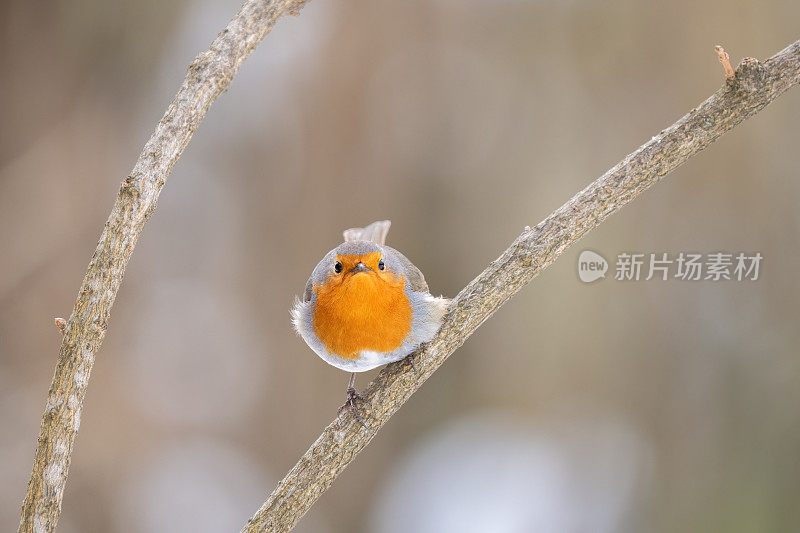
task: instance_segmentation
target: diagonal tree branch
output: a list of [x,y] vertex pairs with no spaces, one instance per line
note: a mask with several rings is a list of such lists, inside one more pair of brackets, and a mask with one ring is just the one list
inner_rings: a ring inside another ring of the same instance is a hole
[[532,229],[528,228],[493,262],[458,294],[441,330],[433,340],[418,351],[416,362],[418,374],[401,362],[391,364],[384,368],[364,393],[366,400],[361,407],[368,429],[362,428],[346,410],[330,424],[288,473],[261,507],[243,528],[242,532],[269,531],[289,531],[362,449],[369,444],[383,425],[470,335],[504,303],[554,261],[573,243],[673,170],[735,126],[758,112],[788,89],[800,82],[800,40],[762,63],[752,58],[744,59],[729,82],[700,105],[636,150]]
[[54,530],[59,516],[75,438],[80,424],[82,406],[95,357],[104,337],[110,312],[138,237],[156,206],[157,199],[168,175],[213,102],[227,89],[242,63],[284,13],[297,15],[307,0],[247,0],[238,13],[220,33],[208,50],[195,57],[178,92],[147,142],[132,172],[123,182],[90,263],[71,316],[66,323],[57,324],[64,335],[42,422],[31,476],[21,513],[20,532],[48,532]]

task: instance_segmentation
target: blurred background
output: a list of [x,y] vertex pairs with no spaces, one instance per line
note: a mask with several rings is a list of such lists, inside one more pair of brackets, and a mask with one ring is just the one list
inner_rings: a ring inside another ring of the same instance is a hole
[[[502,0],[311,1],[297,18],[283,18],[243,66],[229,91],[215,104],[176,166],[133,256],[96,363],[72,462],[59,532],[237,531],[337,412],[348,375],[322,362],[291,330],[288,311],[316,262],[341,240],[340,230],[388,217],[393,223],[388,241],[421,267],[433,292],[454,296],[520,233],[720,87],[724,77],[712,46],[723,43],[735,64],[745,56],[766,58],[800,37],[800,3],[791,1],[671,3]],[[712,146],[582,240],[480,328],[401,410],[297,526],[303,532],[425,532],[800,531],[800,390],[798,282],[800,90],[794,90]],[[237,11],[239,1],[50,2],[12,0],[0,6],[0,531],[15,529],[61,336],[52,317],[67,316],[117,189],[180,84],[187,66]],[[617,281],[579,282],[575,262],[587,247],[613,260],[619,252],[760,252],[764,257],[758,282]],[[375,375],[359,375],[359,389]]]

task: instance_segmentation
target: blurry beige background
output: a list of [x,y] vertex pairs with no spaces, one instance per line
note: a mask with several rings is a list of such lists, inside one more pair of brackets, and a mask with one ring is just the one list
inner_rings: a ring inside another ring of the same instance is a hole
[[[337,412],[348,375],[321,362],[290,329],[288,310],[320,256],[339,242],[341,229],[385,217],[394,221],[388,240],[421,267],[433,291],[452,296],[500,253],[525,225],[533,225],[608,168],[716,90],[724,80],[712,45],[725,44],[735,63],[748,54],[763,59],[800,37],[799,2],[616,2],[491,0],[311,1],[298,18],[283,19],[247,61],[229,91],[217,102],[176,166],[128,269],[86,399],[59,527],[60,532],[236,531]],[[574,247],[480,329],[396,416],[301,522],[298,532],[429,532],[796,531],[800,529],[800,389],[798,284],[800,91],[794,90],[681,168]],[[60,337],[52,317],[67,316],[117,189],[178,86],[189,63],[238,9],[239,1],[17,2],[0,6],[0,531],[15,529]],[[576,256],[587,247],[613,259],[618,252],[760,251],[765,258],[758,282],[579,282]],[[375,373],[358,377],[362,388]]]

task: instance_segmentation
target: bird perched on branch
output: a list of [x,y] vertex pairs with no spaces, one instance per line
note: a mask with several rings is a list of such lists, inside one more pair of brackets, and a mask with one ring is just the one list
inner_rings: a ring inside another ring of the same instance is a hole
[[357,409],[356,401],[365,399],[355,390],[355,373],[364,371],[408,357],[423,343],[431,340],[440,327],[449,304],[448,299],[431,295],[422,273],[403,254],[384,244],[391,222],[387,220],[373,223],[364,228],[354,228],[344,231],[344,242],[326,254],[314,269],[306,284],[302,300],[297,300],[292,311],[292,321],[296,330],[314,352],[329,364],[351,373],[345,404],[339,410],[349,408],[360,423],[366,427]]

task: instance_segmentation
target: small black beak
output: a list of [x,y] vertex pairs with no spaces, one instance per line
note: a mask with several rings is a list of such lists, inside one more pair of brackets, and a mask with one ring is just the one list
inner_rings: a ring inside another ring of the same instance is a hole
[[350,272],[353,274],[355,274],[369,271],[372,270],[363,263],[359,262]]

